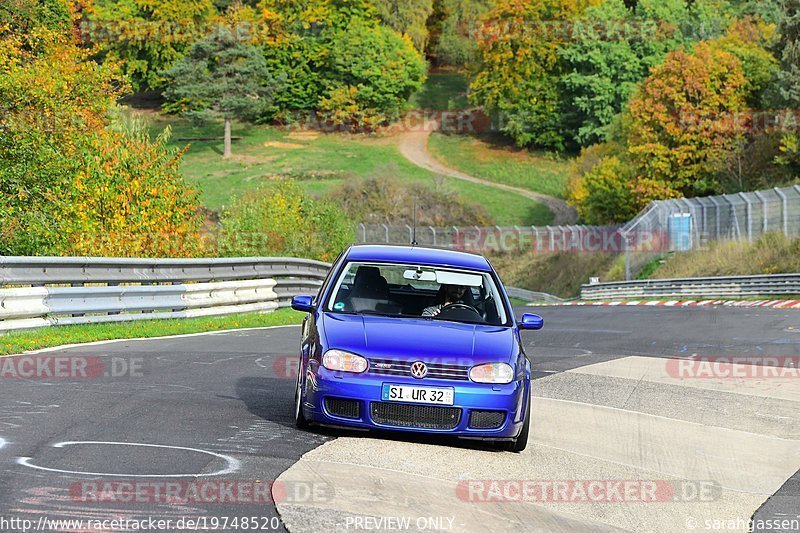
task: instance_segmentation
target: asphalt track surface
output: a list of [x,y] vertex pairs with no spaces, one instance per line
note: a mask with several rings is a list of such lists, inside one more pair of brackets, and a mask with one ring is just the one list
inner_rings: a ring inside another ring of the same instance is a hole
[[[68,355],[123,375],[74,378],[0,378],[0,531],[18,531],[8,519],[85,519],[171,519],[173,532],[179,519],[204,519],[207,526],[226,531],[246,530],[232,525],[234,517],[258,517],[259,530],[319,531],[392,530],[404,522],[375,521],[381,517],[412,517],[410,530],[491,531],[672,531],[747,530],[731,520],[800,518],[800,393],[797,380],[776,379],[671,381],[663,372],[666,359],[696,356],[800,356],[800,312],[775,309],[547,307],[535,309],[546,318],[544,331],[522,334],[535,369],[534,405],[537,409],[528,450],[518,455],[492,451],[483,445],[430,438],[356,434],[332,430],[305,432],[295,430],[292,419],[294,380],[288,359],[297,355],[300,327],[290,327],[89,345],[36,354],[37,359]],[[711,501],[643,503],[482,503],[459,496],[458,485],[471,479],[712,481],[717,487]],[[197,480],[245,487],[232,502],[169,501],[154,489],[176,481],[184,488]],[[251,497],[252,490],[262,495],[274,480],[277,505]],[[122,501],[126,482],[144,492],[132,501]],[[0,370],[21,369],[19,356],[11,367],[0,357]],[[708,525],[711,518],[729,523]]]

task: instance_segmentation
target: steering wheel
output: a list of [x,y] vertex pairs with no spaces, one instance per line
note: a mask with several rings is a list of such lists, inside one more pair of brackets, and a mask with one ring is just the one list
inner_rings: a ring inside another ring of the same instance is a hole
[[441,316],[445,314],[460,315],[462,319],[466,319],[468,320],[477,318],[479,320],[483,320],[483,318],[479,311],[470,305],[462,303],[454,303],[446,305],[442,308],[437,316]]

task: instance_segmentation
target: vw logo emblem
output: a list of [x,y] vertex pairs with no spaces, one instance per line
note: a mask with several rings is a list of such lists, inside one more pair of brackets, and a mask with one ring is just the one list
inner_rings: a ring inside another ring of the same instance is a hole
[[426,365],[422,362],[416,362],[411,365],[411,372],[412,376],[419,379],[424,378],[427,374],[428,369]]

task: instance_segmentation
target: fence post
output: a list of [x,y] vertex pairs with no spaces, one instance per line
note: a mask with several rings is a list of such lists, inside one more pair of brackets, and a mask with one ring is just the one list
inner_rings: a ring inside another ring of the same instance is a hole
[[430,231],[431,230],[433,238],[433,246],[437,246],[437,237],[436,230],[433,226],[429,226]]
[[625,271],[626,281],[631,281],[632,276],[631,273],[631,265],[630,248],[628,240],[628,232],[621,232],[622,236],[622,241],[624,249],[625,257]]
[[362,223],[358,225],[361,229],[362,235],[362,243],[366,243],[366,227],[364,223]]
[[768,202],[766,198],[762,194],[760,191],[756,191],[755,194],[758,199],[762,202],[763,210],[762,235],[768,231],[768,212],[769,214],[768,206]]
[[752,242],[752,207],[748,196],[742,192],[738,195],[745,202],[746,208],[747,227],[748,239],[749,242]]
[[389,233],[389,229],[388,225],[384,224],[382,224],[384,228],[385,232],[385,244],[389,244],[390,242]]
[[775,187],[775,191],[782,201],[782,224],[784,235],[788,237],[789,236],[788,225],[788,199],[781,189]]
[[720,205],[717,200],[713,197],[709,197],[709,199],[715,207],[715,215],[716,219],[715,230],[715,236],[716,234],[715,240],[719,240],[720,238],[721,227],[721,223],[720,219],[721,215]]
[[694,243],[700,242],[700,229],[698,223],[695,206],[688,199],[684,198],[682,200],[688,209],[692,226],[692,240],[691,244],[690,249],[695,249],[696,244]]

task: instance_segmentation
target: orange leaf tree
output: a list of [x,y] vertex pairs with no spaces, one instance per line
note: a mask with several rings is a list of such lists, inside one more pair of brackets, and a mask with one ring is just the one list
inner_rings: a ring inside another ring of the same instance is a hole
[[640,204],[655,199],[678,196],[695,196],[713,191],[715,175],[724,157],[733,147],[739,132],[731,125],[731,118],[744,110],[747,97],[747,83],[741,61],[714,42],[700,42],[692,53],[682,48],[669,54],[663,65],[654,68],[650,76],[629,104],[630,128],[628,135],[628,150],[635,175],[641,181],[636,185]]
[[[124,85],[113,62],[101,65],[89,59],[86,51],[79,47],[69,24],[51,24],[49,18],[33,19],[27,14],[37,12],[38,0],[18,0],[25,14],[7,19],[0,29],[0,107],[3,111],[0,144],[0,254],[19,255],[187,255],[196,253],[199,224],[196,194],[186,187],[178,171],[178,154],[167,150],[163,139],[153,142],[144,133],[113,126],[108,115]],[[62,6],[71,17],[71,5],[64,0]],[[18,30],[27,24],[25,33]]]

